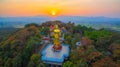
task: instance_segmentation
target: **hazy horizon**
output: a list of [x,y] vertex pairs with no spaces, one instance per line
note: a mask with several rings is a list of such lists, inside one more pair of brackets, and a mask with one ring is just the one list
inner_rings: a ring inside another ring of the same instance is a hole
[[53,19],[51,18],[64,17],[82,17],[82,18],[84,17],[87,18],[85,17],[90,18],[114,18],[112,19],[116,18],[114,19],[120,19],[120,17],[113,17],[101,16],[86,16],[74,15],[61,15],[52,17],[47,15],[35,15],[31,16],[0,16],[0,18],[18,18],[22,17],[22,18],[26,17],[30,18],[31,17],[47,17]]

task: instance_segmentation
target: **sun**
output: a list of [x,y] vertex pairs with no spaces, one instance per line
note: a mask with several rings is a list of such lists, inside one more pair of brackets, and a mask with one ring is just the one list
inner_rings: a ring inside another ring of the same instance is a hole
[[52,8],[50,12],[50,13],[52,16],[56,16],[58,12],[59,11],[55,8]]
[[53,17],[58,16],[59,16],[60,12],[60,9],[57,7],[49,7],[45,9],[46,15]]
[[54,12],[53,10],[51,13],[52,16],[55,16],[56,14],[55,10]]

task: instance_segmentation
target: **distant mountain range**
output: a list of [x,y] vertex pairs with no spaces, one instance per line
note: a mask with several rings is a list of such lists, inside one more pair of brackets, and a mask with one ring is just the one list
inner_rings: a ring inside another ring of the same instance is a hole
[[51,17],[53,18],[46,16],[29,16],[25,17],[0,17],[0,28],[12,27],[19,28],[24,27],[25,24],[31,23],[35,23],[40,24],[47,21],[59,20],[66,23],[70,21],[76,23],[74,24],[79,24],[84,25],[90,27],[96,28],[97,29],[102,28],[106,28],[114,30],[120,31],[120,18],[115,18],[101,17],[90,17],[76,16],[63,16]]

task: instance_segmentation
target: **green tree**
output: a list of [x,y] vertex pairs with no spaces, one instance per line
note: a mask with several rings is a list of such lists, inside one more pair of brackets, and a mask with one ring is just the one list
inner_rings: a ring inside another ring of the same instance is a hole
[[3,66],[4,63],[2,58],[0,56],[0,66]]
[[12,67],[12,59],[10,58],[9,57],[5,63],[4,67]]
[[33,63],[35,62],[30,61],[27,67],[34,67],[37,66]]
[[12,61],[12,67],[21,67],[22,61],[21,55],[20,54],[16,56]]
[[31,58],[30,56],[30,61],[28,65],[28,67],[30,66],[31,67],[33,66],[34,67],[38,66],[37,67],[43,66],[44,67],[44,64],[42,62],[41,64],[40,57],[41,59],[40,54],[32,54]]
[[36,64],[40,59],[40,54],[34,54],[32,55],[30,60]]
[[40,63],[36,66],[39,67],[44,67],[46,66],[42,63]]
[[76,64],[75,63],[73,67],[88,67],[88,65],[85,61],[81,59],[82,60],[78,60]]
[[73,63],[69,61],[68,61],[64,63],[63,66],[64,67],[73,67]]

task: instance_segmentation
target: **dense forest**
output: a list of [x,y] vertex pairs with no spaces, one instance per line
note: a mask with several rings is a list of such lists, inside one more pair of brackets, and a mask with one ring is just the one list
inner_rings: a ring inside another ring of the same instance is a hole
[[0,28],[0,42],[5,40],[6,39],[11,35],[12,35],[12,33],[18,32],[16,31],[20,29],[18,28]]
[[[65,39],[64,43],[69,44],[71,48],[70,55],[69,59],[63,63],[63,67],[120,67],[120,33],[119,33],[102,28],[102,29],[97,30],[93,28],[80,25],[76,25],[73,23],[72,22],[64,23],[60,21],[48,21],[39,25],[34,23],[28,24],[24,26],[26,27],[19,29],[17,29],[12,32],[8,35],[5,34],[0,34],[0,38],[2,37],[1,41],[0,42],[0,67],[49,67],[49,64],[44,64],[41,60],[41,55],[40,50],[43,45],[43,44],[39,43],[42,41],[43,37],[49,35],[50,31],[49,32],[49,28],[51,25],[58,24],[60,28],[64,26],[67,31],[65,34]],[[75,42],[81,42],[82,45],[78,46],[74,45],[77,43]],[[1,33],[1,30],[0,32]]]

